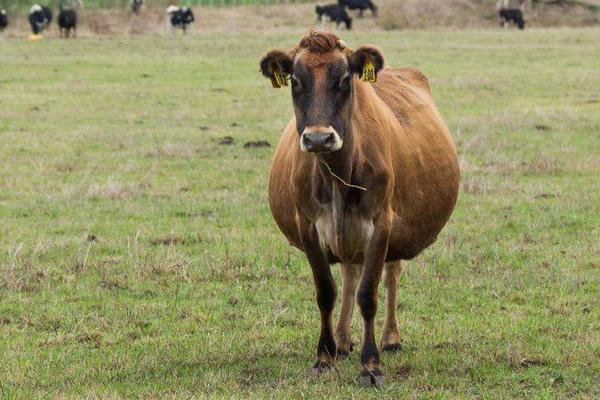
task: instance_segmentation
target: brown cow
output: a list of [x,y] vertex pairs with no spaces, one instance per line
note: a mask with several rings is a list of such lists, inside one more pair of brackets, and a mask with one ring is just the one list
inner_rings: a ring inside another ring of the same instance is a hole
[[[321,319],[321,329],[314,372],[319,373],[332,366],[338,356],[348,354],[352,349],[350,326],[355,296],[363,318],[364,336],[362,345],[360,382],[364,385],[378,385],[384,383],[376,344],[374,320],[376,316],[378,287],[385,265],[386,313],[381,342],[382,350],[396,350],[401,347],[395,312],[397,285],[401,267],[400,260],[413,258],[432,243],[447,221],[455,205],[459,183],[459,170],[456,151],[449,132],[434,105],[426,77],[417,70],[409,68],[383,68],[383,56],[377,48],[366,46],[352,52],[333,34],[314,30],[290,51],[272,50],[263,57],[260,64],[262,73],[273,81],[275,87],[285,85],[289,76],[295,115],[284,131],[273,160],[270,178],[269,196],[272,213],[280,229],[291,243],[305,253],[312,269]],[[341,314],[335,333],[332,328],[332,312],[336,298],[336,285],[329,265],[340,261],[342,267],[343,293]],[[373,84],[362,82],[360,75],[369,79]]]

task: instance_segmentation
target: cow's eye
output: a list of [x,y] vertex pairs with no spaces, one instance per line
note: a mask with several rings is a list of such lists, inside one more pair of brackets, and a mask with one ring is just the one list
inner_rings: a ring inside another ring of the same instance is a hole
[[351,78],[349,74],[345,74],[340,80],[339,85],[340,89],[344,89],[348,87],[349,87]]

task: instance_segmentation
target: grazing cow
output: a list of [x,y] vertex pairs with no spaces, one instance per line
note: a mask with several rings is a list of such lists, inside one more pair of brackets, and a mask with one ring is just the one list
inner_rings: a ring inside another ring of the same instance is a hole
[[373,15],[373,16],[377,16],[377,8],[374,3],[370,0],[338,0],[338,4],[343,7],[347,7],[351,10],[359,9],[359,17],[363,17],[364,10],[370,9]]
[[37,35],[47,28],[50,24],[52,20],[52,13],[51,9],[47,6],[41,6],[36,4],[31,7],[28,15],[28,19],[31,26],[32,31],[34,35]]
[[[321,324],[314,373],[319,374],[332,366],[338,356],[348,354],[352,349],[350,326],[355,298],[362,315],[364,330],[362,345],[360,382],[364,385],[378,385],[384,383],[375,336],[378,285],[382,277],[387,291],[385,319],[380,347],[390,351],[399,349],[401,342],[396,320],[396,294],[402,259],[412,259],[433,242],[448,220],[457,200],[459,184],[459,169],[455,147],[448,129],[442,120],[432,99],[427,78],[415,68],[384,68],[383,54],[377,49],[368,45],[351,51],[333,33],[313,31],[290,51],[272,50],[261,59],[260,68],[263,75],[271,80],[274,87],[286,86],[290,79],[294,115],[283,132],[272,163],[269,187],[269,199],[272,213],[279,228],[291,244],[304,252],[312,269]],[[332,312],[336,298],[336,285],[330,269],[331,263],[341,263],[343,288],[340,317],[336,330],[332,330]]]
[[131,0],[131,7],[132,11],[136,14],[139,14],[144,3],[144,0]]
[[514,22],[521,30],[525,28],[524,13],[526,0],[497,0],[496,7],[500,22],[500,27],[507,28],[510,22]]
[[525,22],[523,16],[523,12],[519,9],[502,9],[498,12],[500,20],[500,24],[503,28],[507,28],[510,22],[514,22],[520,30],[523,30],[525,26]]
[[338,27],[341,22],[345,22],[346,29],[350,30],[352,27],[352,18],[349,16],[344,7],[335,4],[320,6],[318,5],[316,6],[317,22],[323,24],[323,16],[328,17],[332,22],[336,22],[336,27]]
[[173,28],[181,28],[185,35],[188,25],[195,21],[194,15],[191,8],[187,7],[179,7],[172,5],[167,8],[167,14],[169,27],[172,31]]
[[69,38],[72,29],[73,31],[73,37],[75,37],[78,17],[75,9],[67,8],[63,9],[61,6],[58,17],[58,22],[60,33],[60,37],[63,37],[63,32],[65,38]]
[[4,31],[4,30],[7,26],[9,21],[8,18],[7,12],[3,9],[0,9],[0,33]]

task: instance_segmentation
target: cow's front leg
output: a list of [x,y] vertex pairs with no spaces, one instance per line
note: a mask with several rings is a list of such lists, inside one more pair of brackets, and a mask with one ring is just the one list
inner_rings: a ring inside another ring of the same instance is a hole
[[316,298],[320,313],[321,325],[320,336],[317,348],[317,360],[313,367],[313,373],[319,374],[330,368],[336,360],[336,346],[332,331],[332,312],[335,304],[336,296],[336,286],[327,257],[320,245],[317,232],[313,224],[306,220],[302,220],[300,224],[300,235],[303,246],[312,270],[314,282],[316,290]]
[[380,282],[385,261],[392,223],[391,212],[383,212],[374,219],[374,232],[364,252],[364,263],[357,295],[357,301],[363,318],[364,332],[363,345],[361,353],[361,365],[360,384],[364,386],[382,385],[384,381],[384,375],[380,367],[380,358],[375,339],[375,318],[377,310],[377,300],[378,286]]

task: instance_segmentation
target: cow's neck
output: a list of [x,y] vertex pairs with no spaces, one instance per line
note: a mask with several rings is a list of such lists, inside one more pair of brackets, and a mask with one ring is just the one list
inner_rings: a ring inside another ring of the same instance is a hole
[[329,192],[329,197],[331,201],[331,207],[334,237],[332,244],[335,252],[341,257],[341,252],[343,248],[343,239],[345,212],[347,208],[348,193],[350,189],[349,185],[352,179],[355,153],[354,143],[352,139],[351,129],[346,129],[344,136],[344,143],[341,149],[333,153],[317,155],[317,166],[323,179],[322,183],[324,187],[317,189]]
[[339,187],[340,194],[345,196],[349,188],[346,184],[350,184],[352,179],[355,153],[354,142],[352,136],[351,129],[347,129],[344,135],[344,142],[342,148],[336,152],[317,155],[318,168],[327,187]]

